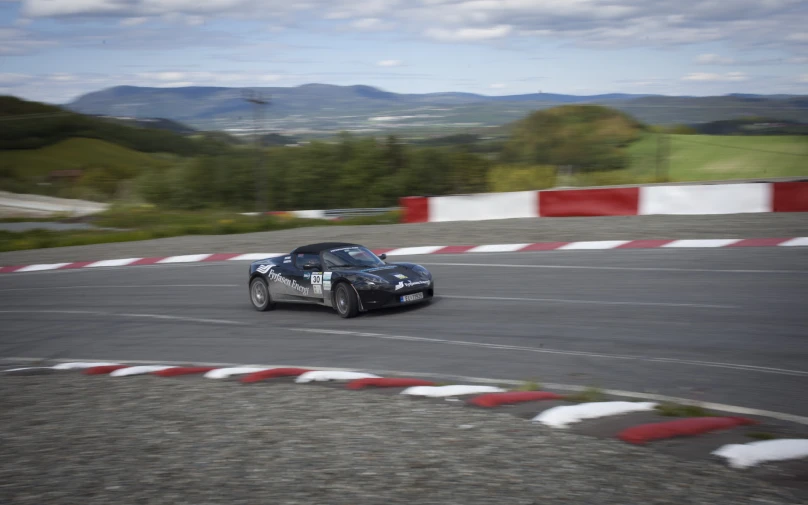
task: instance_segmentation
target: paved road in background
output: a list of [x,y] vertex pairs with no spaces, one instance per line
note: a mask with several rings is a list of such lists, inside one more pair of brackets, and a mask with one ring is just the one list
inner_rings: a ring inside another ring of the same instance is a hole
[[804,394],[808,386],[808,249],[746,248],[714,250],[636,250],[446,255],[403,258],[426,263],[436,276],[437,297],[430,305],[371,313],[347,321],[323,307],[283,306],[266,314],[253,311],[246,292],[247,263],[168,265],[3,275],[0,280],[0,357],[90,358],[94,359],[286,364],[438,373],[595,386],[672,395],[808,416]]

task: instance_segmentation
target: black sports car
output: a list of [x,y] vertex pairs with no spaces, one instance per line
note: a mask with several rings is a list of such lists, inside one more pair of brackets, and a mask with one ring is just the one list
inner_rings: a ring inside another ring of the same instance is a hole
[[322,305],[335,308],[342,318],[355,317],[358,313],[380,308],[407,305],[428,300],[434,297],[434,283],[431,273],[422,266],[409,263],[387,263],[385,254],[378,256],[362,245],[332,242],[314,244],[298,247],[288,255],[275,257],[253,262],[249,269],[249,289],[251,302],[258,311],[265,311],[273,308],[275,303],[298,303]]

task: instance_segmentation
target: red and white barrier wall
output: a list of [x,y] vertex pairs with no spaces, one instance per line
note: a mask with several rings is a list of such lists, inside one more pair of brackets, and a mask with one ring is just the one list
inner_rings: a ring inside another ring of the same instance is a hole
[[808,182],[776,182],[772,183],[757,183],[649,186],[609,188],[532,191],[432,197],[409,197],[401,199],[401,206],[404,211],[404,221],[409,223],[455,221],[468,221],[536,217],[613,216],[646,215],[697,215],[784,212],[808,212]]

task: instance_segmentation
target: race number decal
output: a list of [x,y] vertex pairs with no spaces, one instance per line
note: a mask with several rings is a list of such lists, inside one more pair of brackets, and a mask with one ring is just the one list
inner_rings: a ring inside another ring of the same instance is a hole
[[318,285],[322,285],[323,281],[323,276],[321,272],[311,273],[311,282],[312,286]]

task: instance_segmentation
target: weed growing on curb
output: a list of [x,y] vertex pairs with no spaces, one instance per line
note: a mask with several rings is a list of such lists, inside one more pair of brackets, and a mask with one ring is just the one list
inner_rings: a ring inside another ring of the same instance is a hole
[[780,437],[771,433],[765,432],[750,432],[746,434],[746,436],[753,439],[762,441],[769,440],[774,440],[780,438]]
[[565,396],[567,400],[577,402],[583,403],[604,401],[606,397],[601,388],[594,387],[588,387],[583,391],[573,394]]
[[524,392],[535,391],[539,391],[543,388],[541,384],[534,380],[529,380],[524,382],[519,386],[512,389],[512,391]]
[[665,403],[657,406],[655,409],[660,415],[668,417],[706,417],[711,415],[707,410],[700,406],[692,405],[684,405],[669,403]]

